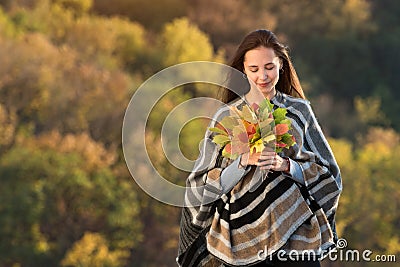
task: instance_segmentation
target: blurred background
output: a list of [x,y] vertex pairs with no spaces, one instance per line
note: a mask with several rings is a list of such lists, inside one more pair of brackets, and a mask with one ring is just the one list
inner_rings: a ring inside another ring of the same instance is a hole
[[[228,63],[236,47],[248,32],[261,28],[271,29],[290,49],[292,58],[307,96],[333,149],[342,171],[344,189],[338,209],[337,222],[339,236],[348,240],[348,249],[371,250],[376,255],[395,255],[400,262],[400,115],[400,74],[400,2],[387,0],[256,0],[252,1],[236,0],[213,1],[208,0],[0,0],[0,266],[175,266],[181,209],[160,203],[147,195],[137,186],[127,169],[121,148],[121,128],[125,110],[136,89],[152,75],[166,67],[186,61],[203,60]],[[153,147],[161,147],[159,128],[169,111],[181,102],[194,97],[215,95],[217,87],[188,85],[175,90],[165,96],[151,115],[147,127],[146,142]],[[206,127],[204,122],[194,120],[186,125],[181,132],[180,143],[183,153],[190,159],[196,159],[198,144]],[[160,150],[150,149],[149,153],[157,169],[178,184],[183,184],[188,174],[177,170],[170,165]],[[382,266],[373,262],[332,262],[325,260],[323,266]],[[395,267],[395,262],[382,265]]]

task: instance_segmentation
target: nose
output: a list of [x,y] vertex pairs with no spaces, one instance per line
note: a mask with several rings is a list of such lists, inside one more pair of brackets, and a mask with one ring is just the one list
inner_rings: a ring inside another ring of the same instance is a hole
[[267,70],[262,70],[261,75],[261,77],[259,77],[263,80],[266,80],[267,78]]

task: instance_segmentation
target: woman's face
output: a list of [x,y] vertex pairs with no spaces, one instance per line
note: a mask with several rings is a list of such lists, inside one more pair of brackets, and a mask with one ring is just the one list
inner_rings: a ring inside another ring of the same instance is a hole
[[273,98],[276,92],[275,87],[279,79],[279,71],[281,67],[281,60],[276,56],[274,50],[271,48],[267,48],[262,46],[251,50],[247,51],[244,57],[244,72],[247,76],[251,84],[251,90],[257,90],[257,88],[263,93],[264,97],[269,99]]

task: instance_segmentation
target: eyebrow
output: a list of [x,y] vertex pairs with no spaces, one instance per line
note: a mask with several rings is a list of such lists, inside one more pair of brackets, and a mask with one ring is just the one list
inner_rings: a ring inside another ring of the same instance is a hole
[[[260,66],[254,65],[248,65],[249,68],[255,68]],[[266,64],[263,66],[274,65],[274,64],[275,63],[271,62]]]

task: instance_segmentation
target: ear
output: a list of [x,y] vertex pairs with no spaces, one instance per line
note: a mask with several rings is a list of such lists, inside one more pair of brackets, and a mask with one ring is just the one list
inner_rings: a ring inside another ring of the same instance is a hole
[[279,57],[279,69],[282,70],[283,68],[283,62],[282,58]]

